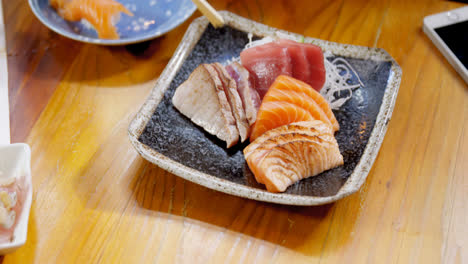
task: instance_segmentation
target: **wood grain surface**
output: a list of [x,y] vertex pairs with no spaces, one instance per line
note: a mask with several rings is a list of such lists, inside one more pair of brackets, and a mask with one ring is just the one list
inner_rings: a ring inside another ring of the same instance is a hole
[[296,207],[275,205],[239,198],[207,189],[172,175],[142,159],[131,146],[127,136],[128,124],[144,101],[158,77],[171,57],[189,24],[199,13],[167,35],[149,42],[127,47],[102,47],[78,43],[51,32],[36,19],[25,2],[3,0],[8,58],[12,142],[28,142],[32,149],[32,167],[34,192],[27,244],[19,250],[4,257],[3,263],[468,263],[468,87],[421,30],[423,16],[463,6],[456,2],[428,0],[341,0],[331,1],[211,0],[211,4],[218,10],[228,10],[268,25],[313,37],[344,43],[384,48],[396,59],[403,69],[403,77],[392,120],[378,157],[366,182],[359,192],[333,204],[319,207]]

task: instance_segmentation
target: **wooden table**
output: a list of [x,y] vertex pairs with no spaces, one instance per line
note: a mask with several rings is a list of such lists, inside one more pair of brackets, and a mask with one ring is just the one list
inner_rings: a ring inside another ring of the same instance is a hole
[[468,263],[468,87],[421,30],[423,16],[463,6],[456,2],[417,0],[355,0],[319,1],[223,0],[209,1],[218,9],[225,9],[275,27],[322,39],[386,49],[403,68],[403,77],[393,117],[378,157],[364,185],[359,192],[331,205],[316,207],[291,207],[252,201],[209,190],[170,174],[142,159],[130,144],[127,135],[128,124],[145,99],[176,48],[189,24],[199,13],[167,35],[151,42],[129,47],[104,47],[82,44],[62,37],[48,30],[33,16],[25,1],[4,1],[8,58],[12,140],[16,142],[26,142],[31,145],[34,192],[27,245],[3,258],[5,263],[306,263]]

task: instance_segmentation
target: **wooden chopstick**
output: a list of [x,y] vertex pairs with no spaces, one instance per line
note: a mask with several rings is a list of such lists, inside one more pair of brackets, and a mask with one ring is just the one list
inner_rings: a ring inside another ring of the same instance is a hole
[[224,20],[222,16],[205,0],[192,0],[197,6],[200,11],[210,22],[215,28],[224,26]]

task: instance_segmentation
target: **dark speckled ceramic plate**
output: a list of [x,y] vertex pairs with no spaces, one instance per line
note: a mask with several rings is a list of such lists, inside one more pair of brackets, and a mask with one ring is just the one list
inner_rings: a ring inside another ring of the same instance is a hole
[[[150,96],[131,124],[129,130],[130,139],[139,153],[149,161],[179,176],[212,189],[239,196],[269,202],[296,205],[317,205],[333,202],[357,191],[365,180],[378,152],[393,110],[401,78],[401,69],[388,53],[381,49],[347,45],[309,38],[305,38],[305,42],[315,43],[335,57],[345,58],[356,71],[364,85],[354,93],[352,98],[335,113],[340,125],[340,130],[335,134],[344,158],[344,165],[321,174],[301,181],[289,187],[285,193],[268,193],[263,186],[256,183],[252,174],[246,164],[242,151],[246,145],[239,145],[228,150],[224,147],[225,143],[206,133],[177,111],[170,102],[176,87],[187,79],[191,72],[201,63],[224,62],[232,58],[237,57],[248,41],[247,32],[251,32],[256,38],[276,34],[277,30],[227,12],[221,12],[226,22],[226,26],[215,30],[205,18],[199,18],[192,23],[173,57],[159,79]],[[280,31],[294,37],[300,37],[291,33]]]

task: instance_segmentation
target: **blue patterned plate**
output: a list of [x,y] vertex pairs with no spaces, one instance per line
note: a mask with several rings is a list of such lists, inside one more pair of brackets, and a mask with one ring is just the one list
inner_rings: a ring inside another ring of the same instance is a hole
[[121,3],[134,14],[133,18],[123,14],[116,25],[121,39],[113,40],[98,38],[96,32],[81,22],[68,22],[61,18],[49,4],[49,0],[29,0],[29,4],[36,17],[45,25],[57,33],[72,39],[83,42],[104,45],[122,45],[140,42],[158,37],[170,31],[182,23],[191,16],[196,9],[196,7],[191,0],[117,0]]

